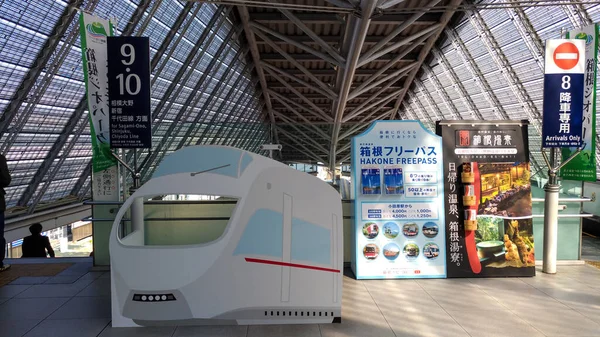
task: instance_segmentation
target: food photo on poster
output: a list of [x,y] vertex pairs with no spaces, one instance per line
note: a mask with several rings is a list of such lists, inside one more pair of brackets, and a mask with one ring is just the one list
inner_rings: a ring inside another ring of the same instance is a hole
[[445,277],[446,267],[445,259],[444,208],[444,189],[442,175],[442,138],[426,130],[419,121],[376,121],[364,133],[353,138],[352,143],[352,156],[353,180],[359,182],[355,187],[355,240],[351,265],[357,279],[400,278],[436,278]]

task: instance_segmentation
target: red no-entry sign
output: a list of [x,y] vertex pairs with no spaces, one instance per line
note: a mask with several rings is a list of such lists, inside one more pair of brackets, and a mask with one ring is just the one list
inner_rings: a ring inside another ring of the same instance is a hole
[[578,64],[580,55],[577,46],[570,42],[566,42],[559,45],[555,50],[553,56],[554,61],[556,65],[560,68],[564,70],[569,70],[573,68]]

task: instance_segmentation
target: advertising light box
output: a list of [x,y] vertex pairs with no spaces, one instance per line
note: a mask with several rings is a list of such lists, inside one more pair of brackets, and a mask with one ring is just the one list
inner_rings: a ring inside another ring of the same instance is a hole
[[445,222],[442,152],[442,143],[440,137],[425,129],[419,121],[375,121],[365,133],[352,138],[352,168],[355,193],[355,208],[354,249],[352,267],[357,279],[402,278],[442,278],[446,276],[445,239],[444,220]]
[[445,203],[447,212],[445,222],[446,247],[447,277],[522,277],[535,275],[535,254],[532,215],[531,174],[529,159],[528,130],[528,121],[478,121],[452,121],[437,122],[437,132],[443,139]]

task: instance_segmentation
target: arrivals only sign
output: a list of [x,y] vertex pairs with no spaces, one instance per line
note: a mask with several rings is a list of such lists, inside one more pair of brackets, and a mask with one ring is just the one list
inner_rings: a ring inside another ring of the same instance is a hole
[[579,40],[555,39],[546,42],[544,89],[542,143],[542,147],[582,147],[582,130],[583,96],[585,65],[585,41]]

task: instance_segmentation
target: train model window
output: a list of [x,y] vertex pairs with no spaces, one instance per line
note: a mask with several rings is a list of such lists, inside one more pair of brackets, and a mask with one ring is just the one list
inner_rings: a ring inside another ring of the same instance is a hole
[[137,213],[134,206],[129,208],[120,221],[118,236],[122,244],[133,246],[168,246],[205,244],[219,239],[224,233],[231,216],[239,199],[228,197],[209,195],[164,195],[160,196],[143,196],[143,223],[132,222],[132,213]]

